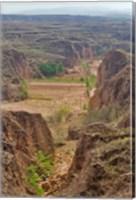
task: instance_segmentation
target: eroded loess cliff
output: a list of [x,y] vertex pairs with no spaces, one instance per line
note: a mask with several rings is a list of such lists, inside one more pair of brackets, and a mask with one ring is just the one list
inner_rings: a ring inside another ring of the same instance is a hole
[[36,154],[39,150],[45,154],[54,154],[53,140],[51,134],[50,130],[49,130],[45,121],[40,114],[30,114],[26,112],[20,112],[22,111],[16,112],[4,111],[2,114],[2,127],[3,131],[2,138],[3,151],[2,158],[2,172],[3,177],[2,182],[2,195],[7,196],[23,196],[34,195],[34,192],[27,182],[27,168],[30,164],[35,163],[37,158]]
[[[13,83],[19,79],[20,78],[29,78],[30,74],[29,69],[30,71],[29,66],[29,64],[26,58],[23,53],[20,52],[14,49],[4,49],[3,52],[3,76],[4,74],[5,78],[7,78],[11,79],[12,83]],[[16,78],[17,80],[14,79]]]
[[69,40],[58,40],[60,41],[55,41],[53,44],[54,49],[50,49],[50,50],[54,55],[57,51],[59,56],[60,55],[61,57],[58,56],[58,59],[57,56],[55,60],[63,63],[66,68],[73,67],[76,65],[79,65],[82,60],[84,60],[90,62],[95,58],[95,54],[92,49],[92,48],[89,43],[83,42],[79,42],[81,41],[75,42],[73,42]]
[[20,53],[19,51],[12,49],[3,49],[2,72],[2,100],[13,101],[17,101],[21,100],[26,99],[28,95],[27,94],[26,87],[24,83],[24,79],[26,79],[30,77],[30,71],[29,64],[26,58],[23,53]]
[[95,92],[95,94],[90,100],[89,106],[90,110],[94,108],[100,108],[111,103],[116,103],[122,106],[129,106],[130,100],[130,79],[131,81],[130,72],[131,68],[130,63],[130,58],[126,53],[119,50],[115,50],[108,52],[105,56],[102,62],[99,67],[98,71],[97,84],[97,88]]
[[[132,129],[130,123],[130,115],[129,111],[130,101],[130,71],[131,67],[129,63],[130,62],[128,56],[123,52],[119,50],[115,50],[109,52],[103,60],[99,67],[98,74],[98,79],[96,92],[89,102],[90,109],[85,121],[83,129],[74,129],[74,138],[69,133],[69,139],[74,139],[78,139],[77,147],[72,164],[69,170],[66,183],[56,194],[57,196],[66,197],[91,197],[96,198],[101,197],[118,198],[116,197],[125,198],[130,198],[133,196],[132,191],[132,179],[133,175],[132,170],[132,155],[131,148],[133,139],[132,136]],[[74,125],[78,127],[78,123]]]

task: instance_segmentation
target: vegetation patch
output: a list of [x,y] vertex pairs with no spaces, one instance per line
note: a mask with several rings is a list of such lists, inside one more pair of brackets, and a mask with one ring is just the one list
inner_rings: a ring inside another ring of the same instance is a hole
[[24,80],[22,81],[21,81],[19,85],[22,90],[25,97],[27,98],[29,96],[28,89],[26,82]]
[[27,171],[28,177],[27,181],[29,185],[30,185],[34,188],[35,192],[36,195],[39,196],[43,195],[45,191],[45,189],[41,188],[43,187],[39,185],[39,181],[45,180],[46,178],[51,176],[51,172],[53,165],[53,156],[52,154],[48,155],[43,155],[45,154],[41,151],[39,151],[35,154],[37,154],[37,162],[34,164],[30,164],[32,165],[28,166]]
[[80,77],[82,78],[77,78],[79,77],[75,78],[71,77],[67,78],[63,77],[45,77],[47,78],[34,79],[34,81],[41,82],[57,83],[84,83],[84,78]]
[[64,72],[64,67],[62,63],[59,63],[50,62],[46,63],[41,63],[39,66],[40,70],[42,73],[44,75],[48,77],[61,74]]
[[89,98],[90,96],[90,90],[94,88],[96,85],[96,76],[94,75],[90,75],[90,71],[91,67],[89,63],[85,62],[81,62],[81,71],[84,73],[84,77],[82,79],[86,86],[86,93]]
[[126,112],[126,109],[118,104],[117,103],[113,103],[111,104],[110,104],[101,108],[102,109],[94,109],[89,112],[86,118],[86,122],[84,123],[88,124],[89,123],[98,121],[108,123],[113,123],[115,126]]
[[59,123],[66,120],[66,118],[70,112],[70,110],[69,106],[65,103],[66,104],[63,104],[55,114],[48,117],[49,122],[52,123]]

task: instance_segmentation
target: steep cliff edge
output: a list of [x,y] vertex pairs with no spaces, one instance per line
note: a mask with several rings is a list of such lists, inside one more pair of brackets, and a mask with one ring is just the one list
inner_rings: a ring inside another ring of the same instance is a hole
[[94,108],[100,108],[111,103],[116,103],[116,102],[122,106],[128,106],[130,102],[130,73],[131,67],[129,63],[130,63],[130,57],[125,54],[126,53],[119,50],[114,50],[109,52],[105,55],[105,56],[102,62],[99,67],[98,71],[97,84],[97,88],[95,92],[95,94],[90,100],[89,106],[90,110]]
[[[70,197],[89,197],[96,198],[100,197],[125,198],[132,198],[132,179],[133,175],[132,170],[132,154],[131,149],[133,138],[131,134],[132,130],[130,123],[130,116],[129,112],[130,100],[130,71],[131,67],[129,63],[129,59],[125,53],[119,50],[114,50],[109,52],[103,60],[99,67],[96,93],[94,95],[91,99],[89,105],[89,113],[86,119],[88,121],[84,127],[76,132],[78,141],[77,147],[72,164],[67,175],[67,181],[55,195],[63,197],[65,196]],[[105,120],[108,123],[104,123]],[[119,106],[117,110],[117,105]]]
[[34,194],[34,193],[28,184],[27,179],[27,168],[30,164],[35,163],[37,158],[36,154],[39,150],[45,154],[54,154],[53,141],[50,130],[48,128],[46,123],[40,114],[30,114],[26,112],[20,112],[22,111],[16,112],[4,111],[2,115],[2,126],[3,130],[2,139],[3,150],[2,157],[2,174],[3,178],[2,181],[2,195],[11,196],[25,196]]

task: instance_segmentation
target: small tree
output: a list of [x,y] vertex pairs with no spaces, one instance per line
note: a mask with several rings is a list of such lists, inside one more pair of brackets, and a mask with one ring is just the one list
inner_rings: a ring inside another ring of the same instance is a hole
[[81,62],[81,69],[83,72],[83,74],[84,72],[86,76],[88,76],[90,72],[90,67],[89,63],[85,62]]
[[90,67],[89,63],[85,62],[82,62],[81,65],[81,69],[85,75],[84,81],[86,86],[86,89],[87,97],[90,97],[91,81],[90,80]]

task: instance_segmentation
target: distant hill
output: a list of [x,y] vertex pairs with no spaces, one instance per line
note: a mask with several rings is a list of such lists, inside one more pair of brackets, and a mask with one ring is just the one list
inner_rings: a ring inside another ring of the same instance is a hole
[[30,15],[24,14],[20,14],[22,15],[16,14],[2,15],[2,20],[7,21],[12,21],[16,20],[18,21],[35,22],[60,22],[58,23],[65,22],[71,23],[76,22],[76,23],[91,22],[97,22],[95,23],[106,21],[110,21],[115,18],[125,22],[126,21],[130,20],[130,16],[126,14],[119,14],[119,13],[115,15],[115,14],[110,13],[109,15],[103,16],[86,16],[88,15],[82,16],[81,14],[79,15],[65,15],[67,14],[62,15],[58,15],[54,14],[53,15],[45,14],[28,14]]
[[130,39],[131,21],[129,17],[125,17],[121,15],[112,16],[85,16],[63,15],[2,15],[3,31],[3,43],[4,49],[13,49],[23,54],[28,61],[30,68],[30,73],[32,77],[37,77],[41,76],[39,72],[38,67],[41,62],[43,63],[50,62],[62,63],[65,68],[77,66],[80,66],[82,60],[91,63],[93,59],[101,59],[104,53],[110,50],[115,49],[121,49],[130,52],[131,42],[130,44]]

